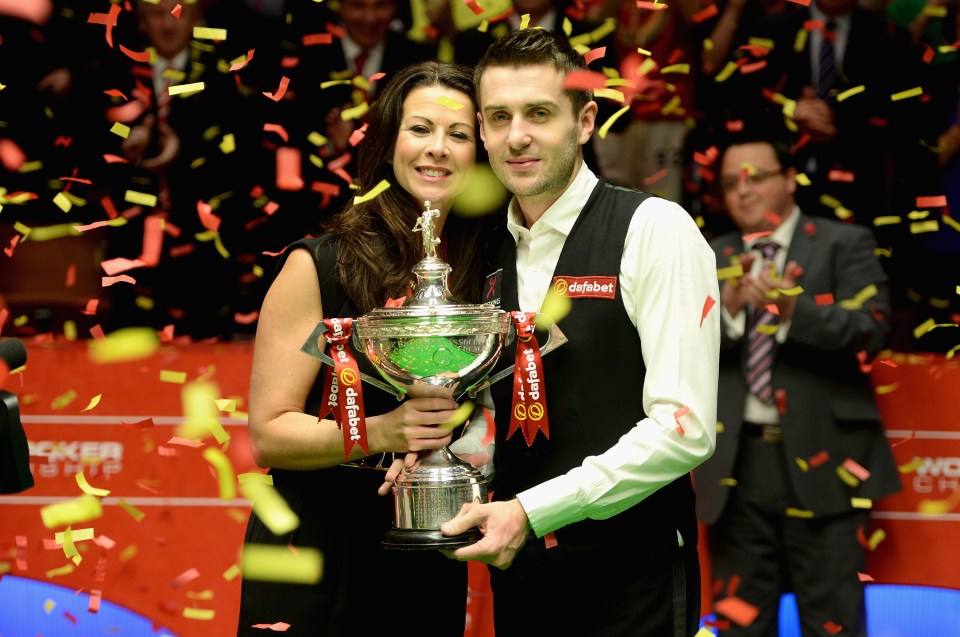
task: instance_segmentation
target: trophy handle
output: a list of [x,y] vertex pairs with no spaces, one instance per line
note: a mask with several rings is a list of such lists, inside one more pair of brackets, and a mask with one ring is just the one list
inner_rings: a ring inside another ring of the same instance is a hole
[[[318,343],[326,328],[323,322],[319,322],[315,327],[311,334],[301,347],[300,351],[325,364],[331,367],[335,366],[333,359],[321,350]],[[358,372],[361,380],[382,390],[390,394],[395,396],[398,401],[402,401],[406,394],[405,390],[363,372]]]
[[[547,332],[547,339],[540,348],[541,356],[545,355],[569,341],[557,324],[553,322]],[[479,392],[496,382],[512,375],[515,369],[515,363],[488,377],[476,385],[468,389],[466,393],[470,398],[475,398]],[[510,331],[505,342],[509,343],[511,336],[515,336],[515,329],[511,326]]]

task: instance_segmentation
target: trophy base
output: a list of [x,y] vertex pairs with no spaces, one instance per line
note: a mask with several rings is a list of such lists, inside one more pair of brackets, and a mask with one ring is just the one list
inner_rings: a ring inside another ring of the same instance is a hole
[[453,536],[444,536],[440,530],[422,529],[401,529],[393,528],[385,534],[382,543],[385,548],[393,550],[433,550],[454,549],[473,544],[482,539],[483,534],[475,527],[459,535]]

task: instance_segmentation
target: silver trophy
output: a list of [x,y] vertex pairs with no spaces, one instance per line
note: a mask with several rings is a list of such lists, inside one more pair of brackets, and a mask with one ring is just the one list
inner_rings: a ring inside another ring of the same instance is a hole
[[[513,365],[488,378],[511,331],[511,315],[490,304],[469,304],[452,297],[446,282],[452,267],[436,256],[435,220],[440,211],[431,209],[429,200],[412,231],[422,233],[425,257],[412,268],[416,279],[412,295],[399,307],[377,308],[355,322],[354,346],[366,356],[387,383],[360,373],[362,380],[396,395],[449,397],[459,401],[465,395],[473,397],[486,386],[513,373]],[[439,530],[441,524],[455,517],[465,503],[487,502],[487,483],[482,473],[457,457],[447,447],[423,455],[416,467],[403,469],[392,488],[395,506],[392,528],[382,541],[387,548],[407,550],[450,548],[472,544],[483,537],[477,528],[453,537],[444,536]],[[304,345],[303,351],[331,365],[333,361],[316,347],[323,328],[322,322]],[[540,353],[545,354],[567,340],[554,324]]]
[[[477,386],[486,378],[498,359],[510,327],[510,318],[507,313],[490,305],[471,305],[455,299],[448,290],[447,279],[452,267],[436,256],[435,219],[440,211],[430,209],[430,202],[425,202],[425,209],[412,231],[422,233],[425,257],[412,268],[416,279],[411,296],[401,307],[376,309],[360,318],[355,325],[355,333],[365,355],[388,382],[410,396],[444,396],[458,400],[468,394],[473,395]],[[481,472],[444,448],[424,455],[416,467],[403,469],[392,489],[395,504],[393,526],[383,539],[385,546],[398,549],[452,548],[472,543],[483,537],[477,529],[455,537],[446,537],[439,530],[440,525],[456,516],[464,503],[487,501],[487,484]]]

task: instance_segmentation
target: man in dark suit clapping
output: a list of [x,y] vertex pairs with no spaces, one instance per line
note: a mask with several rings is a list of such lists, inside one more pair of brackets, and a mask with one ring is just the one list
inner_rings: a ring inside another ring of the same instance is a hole
[[884,272],[874,253],[875,243],[869,229],[804,215],[794,201],[796,170],[784,145],[753,137],[731,144],[722,155],[720,181],[726,206],[739,231],[720,236],[712,242],[722,280],[721,299],[722,337],[720,366],[717,447],[713,457],[695,470],[698,516],[708,527],[714,577],[723,580],[728,593],[746,602],[750,612],[727,614],[732,626],[721,635],[774,635],[782,583],[789,580],[796,595],[804,635],[862,635],[864,592],[857,573],[865,570],[865,548],[857,539],[864,534],[872,501],[899,489],[899,478],[874,399],[870,380],[862,367],[884,346],[888,331],[889,299]]

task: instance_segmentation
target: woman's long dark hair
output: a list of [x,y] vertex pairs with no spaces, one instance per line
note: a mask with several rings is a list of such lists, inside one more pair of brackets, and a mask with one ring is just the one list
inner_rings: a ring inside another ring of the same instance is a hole
[[[358,149],[358,177],[362,192],[368,191],[385,179],[393,185],[370,201],[349,205],[329,222],[326,229],[335,235],[338,279],[352,302],[362,314],[382,305],[389,299],[403,296],[412,276],[412,267],[424,257],[421,236],[411,231],[424,205],[396,184],[392,164],[387,161],[392,158],[402,118],[404,99],[417,87],[442,86],[465,93],[475,105],[476,101],[470,68],[459,64],[424,62],[405,67],[392,78],[370,108],[366,134]],[[461,218],[451,213],[444,224],[445,260],[453,267],[448,286],[455,297],[470,302],[479,302],[482,284],[480,277],[480,221]]]

